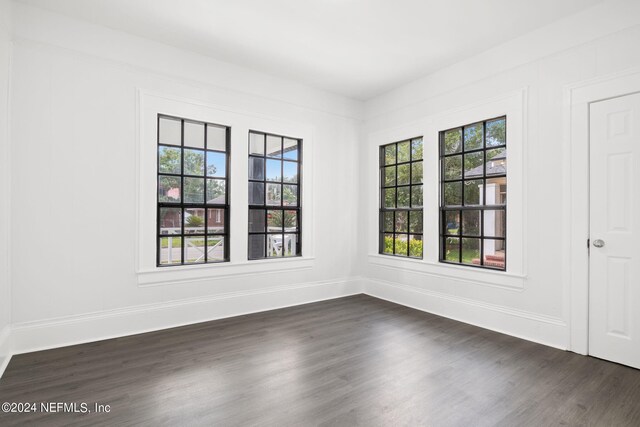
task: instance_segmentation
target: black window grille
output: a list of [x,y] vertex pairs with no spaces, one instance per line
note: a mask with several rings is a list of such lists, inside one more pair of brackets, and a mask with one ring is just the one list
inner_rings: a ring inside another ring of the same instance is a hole
[[158,145],[157,254],[157,266],[170,266],[222,262],[229,260],[229,183],[230,127],[164,115],[158,115]]
[[417,258],[423,258],[423,142],[422,137],[385,145],[380,147],[380,187],[381,191],[379,217],[379,253],[389,255]]
[[302,222],[301,207],[301,194],[302,178],[301,174],[302,140],[284,136],[255,131],[250,131],[249,136],[249,176],[248,189],[249,215],[248,258],[252,260],[279,257],[293,257],[302,255],[301,226]]
[[506,217],[507,195],[507,160],[506,117],[500,117],[440,132],[440,179],[441,183],[440,218],[440,262],[450,263],[502,270],[506,270]]

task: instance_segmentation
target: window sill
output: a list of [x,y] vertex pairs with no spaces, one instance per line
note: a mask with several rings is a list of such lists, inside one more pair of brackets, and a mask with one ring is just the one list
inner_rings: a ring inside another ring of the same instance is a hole
[[527,275],[521,275],[508,272],[493,270],[486,270],[482,269],[434,262],[416,259],[406,258],[377,254],[373,254],[368,257],[369,263],[387,268],[394,269],[446,279],[451,279],[476,284],[513,290],[523,290],[527,279]]
[[271,259],[248,261],[193,265],[170,267],[158,267],[137,271],[137,280],[140,287],[199,281],[210,279],[220,279],[230,277],[251,276],[266,273],[275,273],[309,269],[313,267],[314,257],[291,257],[293,258]]

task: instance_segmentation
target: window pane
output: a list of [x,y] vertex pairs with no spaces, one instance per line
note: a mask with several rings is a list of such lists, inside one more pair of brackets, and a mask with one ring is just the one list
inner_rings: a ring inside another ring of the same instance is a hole
[[412,233],[423,233],[423,211],[413,211],[409,213],[409,231]]
[[460,226],[460,211],[445,211],[445,234],[450,235],[459,235],[461,231]]
[[397,163],[408,162],[410,159],[410,143],[411,142],[407,141],[406,142],[402,142],[397,144],[398,146],[397,159]]
[[421,138],[417,139],[414,139],[411,144],[411,159],[414,160],[421,160],[423,157],[423,143]]
[[249,209],[249,232],[265,232],[265,217],[266,211],[261,209]]
[[501,209],[497,210],[484,210],[484,235],[490,237],[506,237],[506,222],[505,211]]
[[384,190],[384,207],[387,208],[393,208],[395,207],[395,203],[396,189],[394,188],[389,188]]
[[249,157],[249,178],[255,180],[265,180],[265,162],[264,158],[253,157]]
[[384,245],[382,249],[383,253],[388,254],[393,254],[393,245],[394,243],[393,234],[384,234],[383,243]]
[[214,177],[226,177],[226,155],[222,153],[212,152],[207,152],[206,154],[207,168],[207,176]]
[[159,173],[181,174],[181,150],[182,149],[178,148],[159,146],[159,162],[158,169]]
[[283,181],[286,182],[296,183],[298,180],[298,164],[295,162],[283,161]]
[[487,267],[503,269],[505,268],[505,246],[504,240],[490,239],[484,239],[483,243],[484,259],[484,265]]
[[414,163],[410,166],[412,167],[412,171],[411,182],[414,184],[421,184],[423,181],[423,162],[421,161],[419,162]]
[[226,204],[226,181],[223,179],[207,179],[207,204]]
[[225,233],[225,209],[207,209],[207,233]]
[[298,141],[294,139],[284,138],[283,143],[283,156],[285,159],[298,160]]
[[445,250],[444,259],[447,261],[459,263],[460,251],[460,238],[448,237],[445,240]]
[[249,259],[259,259],[265,257],[265,235],[259,234],[261,235],[249,235],[248,254]]
[[507,173],[507,168],[506,149],[502,148],[498,149],[487,150],[487,154],[486,175],[503,175]]
[[212,150],[222,151],[226,151],[226,142],[227,128],[219,126],[207,125],[207,149]]
[[158,198],[159,202],[174,202],[179,203],[181,200],[181,177],[165,176],[159,176],[158,189]]
[[506,120],[503,118],[495,120],[489,121],[486,124],[486,146],[488,147],[504,145],[506,144]]
[[298,253],[297,234],[284,234],[284,246],[283,250],[284,252],[283,256],[294,256]]
[[464,204],[468,206],[473,205],[479,205],[481,201],[481,194],[483,182],[482,180],[471,180],[467,181],[464,181]]
[[224,246],[225,240],[225,236],[207,236],[207,262],[215,262],[224,261],[226,257],[225,256]]
[[383,169],[384,173],[384,186],[388,186],[387,187],[396,185],[396,166],[390,166]]
[[263,134],[250,133],[250,141],[249,154],[264,156],[265,150],[265,135]]
[[444,205],[449,206],[456,206],[462,204],[462,184],[459,182],[455,182],[451,183],[444,183]]
[[160,234],[164,235],[181,234],[182,209],[178,208],[160,208]]
[[464,131],[464,147],[465,151],[467,151],[482,148],[483,144],[483,123],[476,123],[476,124],[465,126]]
[[473,264],[480,265],[480,239],[466,238],[462,238],[462,263],[467,264]]
[[161,265],[182,264],[182,241],[181,237],[163,237],[159,239],[160,243],[160,257],[159,261]]
[[414,185],[412,186],[411,187],[411,207],[415,208],[418,207],[422,207],[423,205],[423,186],[421,185]]
[[181,146],[181,120],[172,118],[162,117],[159,120],[159,136],[158,140],[160,144],[165,144]]
[[406,234],[396,234],[395,237],[395,249],[394,253],[397,255],[401,255],[406,256],[408,255],[408,235]]
[[248,195],[249,200],[249,204],[254,205],[264,205],[265,201],[265,184],[263,183],[249,182]]
[[266,164],[266,181],[282,181],[282,161],[279,160],[267,159]]
[[196,175],[200,176],[204,175],[205,152],[200,150],[184,149],[184,175]]
[[388,232],[393,232],[394,230],[394,212],[384,212],[382,213],[383,221],[383,231]]
[[388,165],[396,163],[396,144],[393,144],[385,146],[384,150],[385,156],[385,164]]
[[484,172],[483,162],[484,158],[484,152],[476,152],[474,153],[466,154],[464,160],[464,174],[465,178],[471,178],[482,177]]
[[281,205],[281,184],[267,184],[266,193],[266,205]]
[[267,234],[266,238],[267,240],[267,248],[266,257],[283,257],[283,246],[284,248],[283,235],[281,234]]
[[184,254],[185,252],[185,263],[201,263],[205,261],[205,244],[206,238],[203,236],[199,236],[197,237],[184,237],[185,243]]
[[445,157],[443,161],[444,163],[444,179],[449,180],[460,179],[462,176],[462,156],[460,155],[449,157]]
[[402,208],[409,207],[410,205],[410,187],[406,186],[408,187],[401,187],[397,189],[397,206],[398,208]]
[[190,208],[184,210],[184,234],[205,234],[205,208]]
[[267,210],[267,232],[283,232],[283,210]]
[[282,156],[282,139],[283,138],[271,135],[267,135],[266,140],[266,154],[268,157],[281,158]]
[[204,141],[205,135],[204,129],[205,128],[203,123],[190,122],[185,120],[184,125],[184,145],[187,147],[191,147],[204,149],[205,147]]
[[444,154],[451,154],[456,153],[461,151],[462,141],[462,133],[461,129],[453,129],[455,130],[445,131],[443,139],[443,148]]
[[480,224],[481,226],[480,217],[480,210],[473,210],[471,211],[462,211],[462,234],[469,236],[480,236]]
[[294,232],[298,231],[297,211],[285,211],[285,220],[284,222],[285,232]]
[[410,235],[409,244],[409,257],[422,257],[423,249],[423,243],[421,235]]
[[395,226],[395,232],[406,233],[408,232],[408,212],[404,211],[398,211],[397,213],[396,211]]
[[184,199],[185,203],[204,203],[204,179],[198,178],[194,178],[184,177]]
[[403,165],[399,165],[397,168],[397,185],[405,185],[410,183],[410,164],[405,164]]
[[298,206],[298,201],[297,197],[298,195],[298,185],[283,185],[283,205],[288,206]]
[[486,180],[486,205],[505,205],[507,200],[507,190],[506,177],[502,177],[500,178],[491,178]]

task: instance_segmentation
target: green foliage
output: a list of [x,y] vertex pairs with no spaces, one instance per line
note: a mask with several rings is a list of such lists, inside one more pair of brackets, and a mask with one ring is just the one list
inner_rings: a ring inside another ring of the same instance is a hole
[[[422,257],[423,251],[423,240],[411,240],[408,244],[406,240],[399,239],[395,239],[395,254],[407,256],[407,249],[409,249],[409,256],[414,257]],[[394,241],[393,237],[389,236],[384,236],[384,253],[389,254],[394,254],[393,245]]]
[[201,217],[196,215],[190,215],[186,220],[185,222],[187,226],[192,227],[200,227],[204,225],[204,218]]

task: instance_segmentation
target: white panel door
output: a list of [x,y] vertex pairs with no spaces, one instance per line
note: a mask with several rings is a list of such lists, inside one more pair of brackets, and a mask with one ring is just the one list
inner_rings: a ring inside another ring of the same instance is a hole
[[589,329],[589,354],[640,369],[640,94],[634,94],[590,104],[590,240]]

